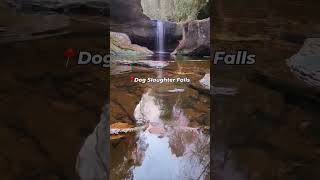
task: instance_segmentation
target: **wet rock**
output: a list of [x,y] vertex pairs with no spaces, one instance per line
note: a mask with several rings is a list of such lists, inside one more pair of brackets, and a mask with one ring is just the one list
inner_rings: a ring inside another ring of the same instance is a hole
[[190,84],[190,87],[198,91],[199,93],[210,94],[210,73],[207,73],[202,79],[198,80],[195,82]]
[[210,89],[210,74],[208,73],[199,81],[202,86],[207,89]]
[[184,92],[184,89],[180,89],[174,88],[176,89],[172,89],[168,90],[168,92],[175,93]]
[[169,65],[169,63],[165,61],[160,61],[144,60],[114,60],[113,63],[125,65],[134,65],[146,67],[161,68],[163,68]]
[[110,74],[113,75],[121,74],[130,72],[132,68],[130,66],[122,65],[116,65],[112,67],[110,71]]
[[183,36],[178,46],[172,54],[175,55],[180,55],[199,56],[203,56],[210,55],[210,18],[206,18],[208,19],[190,21],[183,24]]
[[117,139],[122,137],[120,136],[115,138],[116,135],[121,135],[130,133],[134,132],[138,132],[146,129],[147,127],[148,129],[148,123],[137,126],[136,127],[133,125],[125,123],[118,122],[110,125],[110,135],[114,135],[110,138],[113,139]]
[[153,52],[146,48],[135,44],[132,44],[130,39],[126,34],[122,33],[114,32],[110,32],[110,54],[113,55],[131,56],[136,55],[152,55],[153,53]]
[[320,88],[320,38],[310,38],[305,41],[303,46],[298,53],[293,56],[289,59],[287,60],[287,64],[296,77],[301,80],[305,82],[308,86]]

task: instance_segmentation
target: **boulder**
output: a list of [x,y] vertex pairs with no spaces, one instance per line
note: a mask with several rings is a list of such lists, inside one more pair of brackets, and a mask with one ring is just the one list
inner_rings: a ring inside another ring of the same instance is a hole
[[208,19],[190,21],[183,23],[183,37],[178,46],[172,54],[173,55],[178,55],[199,56],[203,56],[210,55],[210,18],[206,18]]
[[146,48],[135,44],[132,44],[130,39],[126,34],[122,33],[115,32],[111,32],[110,35],[110,54],[113,55],[122,55],[126,56],[135,55],[152,55],[153,53],[153,52]]
[[297,78],[303,81],[309,86],[314,87],[320,88],[320,38],[310,38],[305,41],[303,46],[298,53],[293,56],[289,59],[288,58],[287,63],[290,69]]

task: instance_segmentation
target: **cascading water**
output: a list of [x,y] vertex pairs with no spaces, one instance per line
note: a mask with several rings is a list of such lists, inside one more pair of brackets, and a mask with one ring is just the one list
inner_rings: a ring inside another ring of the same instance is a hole
[[164,25],[162,21],[158,20],[157,21],[157,42],[156,40],[157,44],[157,53],[164,53],[164,48],[165,32]]

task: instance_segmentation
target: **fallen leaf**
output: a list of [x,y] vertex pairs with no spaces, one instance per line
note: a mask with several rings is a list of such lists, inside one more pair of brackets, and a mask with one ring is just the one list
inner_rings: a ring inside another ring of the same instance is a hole
[[120,139],[126,136],[122,134],[117,134],[119,135],[111,135],[110,138],[112,140]]
[[120,129],[133,128],[134,126],[127,123],[117,122],[118,123],[111,124],[110,127],[112,129]]

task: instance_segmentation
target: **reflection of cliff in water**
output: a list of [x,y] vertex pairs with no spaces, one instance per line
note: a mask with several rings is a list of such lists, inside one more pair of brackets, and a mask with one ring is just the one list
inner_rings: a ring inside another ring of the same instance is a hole
[[192,123],[184,112],[184,110],[181,106],[187,98],[188,94],[188,89],[182,93],[170,93],[160,90],[165,87],[160,86],[148,89],[141,99],[134,112],[135,117],[139,123],[149,122],[149,128],[144,132],[139,132],[134,136],[129,136],[120,140],[111,141],[111,179],[167,179],[204,179],[208,178],[209,172],[209,149],[210,143],[209,134],[204,133],[199,129],[189,127]]

